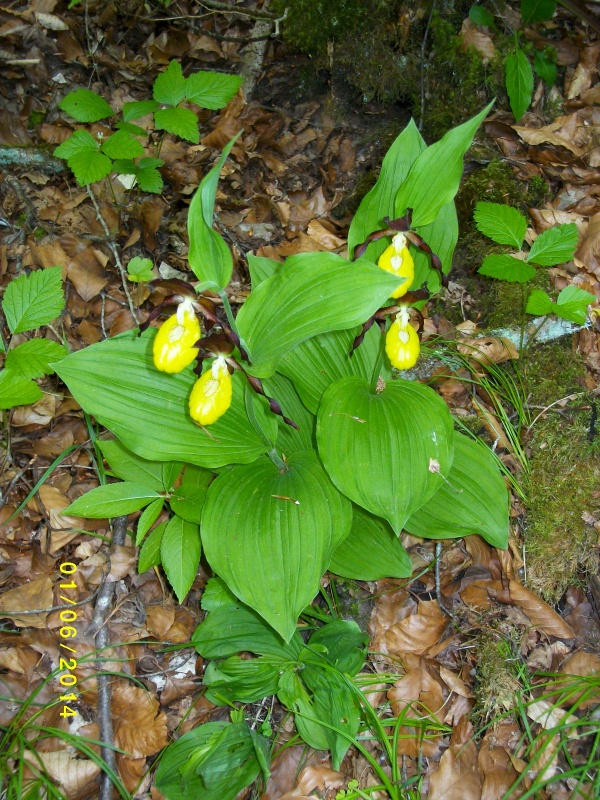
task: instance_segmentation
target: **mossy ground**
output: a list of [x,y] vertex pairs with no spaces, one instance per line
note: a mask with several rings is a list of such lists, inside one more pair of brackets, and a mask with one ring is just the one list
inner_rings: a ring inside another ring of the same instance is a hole
[[516,664],[521,632],[504,621],[501,625],[492,620],[489,626],[478,636],[476,644],[477,654],[475,705],[471,718],[476,729],[482,728],[490,721],[502,717],[515,708],[517,695],[523,689],[517,674]]

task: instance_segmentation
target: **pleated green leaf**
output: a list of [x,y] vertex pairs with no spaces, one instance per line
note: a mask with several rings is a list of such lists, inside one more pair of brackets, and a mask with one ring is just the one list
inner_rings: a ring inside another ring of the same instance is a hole
[[360,333],[360,326],[344,331],[333,331],[316,336],[304,342],[283,357],[278,366],[278,371],[287,376],[293,383],[303,403],[312,413],[316,414],[323,394],[332,382],[348,376],[358,376],[370,381],[378,361],[378,356],[382,346],[382,338],[378,326],[374,325],[368,332],[362,344],[349,356],[354,338]]
[[175,515],[168,521],[162,537],[160,551],[162,564],[168,579],[180,603],[182,603],[194,580],[201,556],[201,543],[198,525],[191,523]]
[[[195,379],[190,367],[178,375],[167,375],[154,368],[151,349],[155,330],[151,329],[138,338],[133,331],[91,346],[72,354],[53,367],[83,408],[117,436],[127,448],[144,458],[155,461],[179,460],[213,469],[231,463],[250,463],[268,448],[249,423],[244,404],[245,379],[239,372],[233,376],[234,396],[231,408],[214,424],[205,430],[194,424],[188,414],[187,401]],[[263,426],[269,429],[277,425],[274,417],[256,397],[255,408]]]
[[323,396],[317,420],[317,439],[320,455],[327,471],[338,489],[356,503],[372,513],[388,520],[398,536],[409,516],[426,503],[442,485],[452,463],[453,433],[452,421],[446,405],[431,388],[406,380],[388,381],[383,391],[372,391],[368,383],[360,378],[348,377],[333,383]]
[[274,275],[261,283],[250,295],[240,310],[237,319],[238,329],[249,349],[252,361],[252,373],[259,377],[268,377],[273,374],[281,357],[308,338],[333,330],[343,330],[357,326],[369,318],[387,299],[399,283],[398,279],[370,262],[362,259],[353,263],[333,253],[301,253],[288,259]]
[[205,553],[210,565],[240,600],[255,610],[287,641],[294,635],[299,614],[317,593],[321,576],[329,564],[334,550],[349,532],[351,521],[351,505],[333,486],[313,450],[290,455],[287,471],[283,472],[266,457],[248,466],[237,466],[221,474],[209,488],[202,518],[202,536]]
[[494,456],[486,446],[462,434],[454,432],[454,459],[446,480],[436,494],[421,508],[412,515],[405,524],[406,530],[415,535],[435,539],[457,538],[477,533],[494,547],[506,548],[509,534],[509,501],[508,492]]
[[386,577],[395,578],[409,577],[412,572],[410,557],[385,520],[374,516],[358,506],[354,506],[352,527],[348,536],[336,549],[329,567],[330,571],[345,578],[366,581],[378,580]]

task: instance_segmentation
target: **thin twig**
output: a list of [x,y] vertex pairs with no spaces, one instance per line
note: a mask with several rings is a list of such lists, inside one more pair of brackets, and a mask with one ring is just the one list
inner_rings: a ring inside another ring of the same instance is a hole
[[425,102],[425,58],[426,46],[430,25],[435,8],[436,0],[432,0],[430,12],[423,38],[421,49],[420,93],[420,111],[419,130],[421,130],[423,125]]
[[[114,748],[114,735],[111,712],[111,695],[110,674],[103,671],[106,661],[98,661],[98,668],[100,672],[97,678],[98,689],[97,710],[97,719],[99,731],[99,738],[103,743],[101,750],[101,757],[112,770],[116,773],[116,760]],[[87,635],[94,635],[97,650],[103,653],[109,646],[109,632],[106,623],[110,613],[116,583],[105,581],[99,591],[91,621],[86,631]],[[118,546],[123,546],[127,530],[127,516],[114,518],[112,526],[113,534],[111,553]],[[108,772],[102,772],[101,779],[99,800],[112,800],[113,794],[113,786]]]
[[449,617],[454,620],[454,615],[450,609],[446,606],[441,589],[441,566],[442,544],[439,540],[435,545],[435,560],[434,569],[435,587],[436,599],[441,610]]
[[260,19],[273,21],[277,18],[277,14],[268,11],[254,10],[247,9],[225,3],[218,0],[200,0],[199,5],[206,8],[219,11],[225,13],[231,13],[240,16],[245,16],[254,19]]
[[107,238],[107,243],[114,257],[116,265],[121,277],[122,285],[123,290],[128,303],[129,309],[135,323],[138,324],[138,320],[136,310],[131,297],[127,283],[127,274],[124,268],[116,245],[112,239],[108,226],[101,212],[96,198],[89,184],[86,188],[96,212],[97,217],[104,231]]

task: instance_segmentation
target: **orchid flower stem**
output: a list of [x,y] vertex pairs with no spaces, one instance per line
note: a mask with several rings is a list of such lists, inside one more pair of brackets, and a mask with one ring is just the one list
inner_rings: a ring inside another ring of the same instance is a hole
[[225,291],[220,289],[218,293],[222,301],[224,310],[229,324],[231,328],[238,337],[243,348],[248,352],[247,345],[240,335],[236,323],[229,300]]

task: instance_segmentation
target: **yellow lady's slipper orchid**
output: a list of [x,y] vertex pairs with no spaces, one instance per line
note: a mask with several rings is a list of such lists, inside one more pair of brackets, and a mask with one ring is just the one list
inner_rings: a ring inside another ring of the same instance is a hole
[[386,271],[406,279],[391,295],[392,298],[398,298],[404,296],[414,281],[414,262],[406,244],[406,236],[402,233],[397,233],[393,238],[392,243],[382,254],[377,262],[379,267]]
[[178,305],[176,313],[167,319],[159,329],[153,344],[153,352],[154,364],[158,370],[168,373],[179,373],[195,359],[198,354],[198,348],[192,347],[201,337],[200,325],[195,313],[191,300],[186,299]]
[[418,358],[420,350],[420,344],[418,336],[414,328],[410,324],[407,306],[403,306],[388,331],[386,337],[385,349],[392,366],[400,370],[405,370],[414,366]]
[[195,383],[189,400],[190,415],[194,421],[203,426],[216,422],[230,407],[232,400],[232,381],[224,356],[219,356],[214,361],[211,366]]

